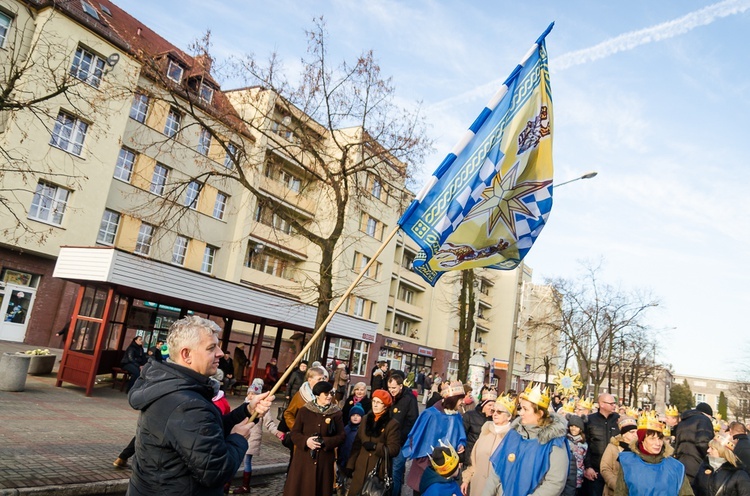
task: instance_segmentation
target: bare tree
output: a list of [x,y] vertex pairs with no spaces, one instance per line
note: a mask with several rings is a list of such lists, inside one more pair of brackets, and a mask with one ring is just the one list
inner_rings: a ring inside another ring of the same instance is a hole
[[560,310],[561,322],[558,329],[576,362],[584,384],[593,383],[594,395],[598,395],[602,384],[610,374],[616,357],[616,344],[630,332],[646,328],[644,321],[647,310],[658,305],[657,301],[648,295],[640,292],[626,292],[601,282],[599,278],[601,265],[584,264],[584,275],[575,280],[558,279],[549,282],[555,287],[554,295]]

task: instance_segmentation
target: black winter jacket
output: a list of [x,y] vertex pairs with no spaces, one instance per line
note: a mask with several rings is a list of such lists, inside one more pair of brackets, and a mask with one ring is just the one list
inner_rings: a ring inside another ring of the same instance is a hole
[[471,465],[471,452],[482,430],[483,425],[492,419],[487,417],[481,412],[481,403],[474,409],[470,410],[463,415],[463,423],[467,439],[466,448],[462,457],[464,465],[467,466]]
[[177,364],[149,361],[129,393],[129,403],[133,408],[141,411],[137,428],[133,469],[128,490],[128,496],[147,495],[223,495],[223,485],[231,479],[238,469],[248,448],[247,442],[240,434],[230,434],[232,427],[249,416],[245,404],[223,417],[211,400],[215,392],[210,379]]
[[121,365],[125,365],[129,363],[133,363],[137,366],[141,366],[146,364],[148,360],[147,356],[143,349],[144,348],[133,341],[126,350],[124,355],[121,360]]
[[598,474],[600,471],[600,465],[603,454],[611,438],[619,434],[619,429],[618,425],[619,413],[612,413],[606,418],[598,412],[588,415],[585,425],[585,437],[588,444],[588,449],[584,461],[585,468],[593,468]]
[[419,410],[417,400],[412,391],[409,387],[403,386],[401,393],[395,398],[391,410],[391,414],[392,418],[399,422],[401,437],[401,447],[403,447],[409,434],[419,415]]
[[695,409],[686,411],[682,415],[682,419],[677,426],[674,434],[675,438],[675,450],[674,457],[684,465],[686,470],[686,475],[691,483],[696,475],[708,448],[708,444],[714,436],[713,426],[711,420],[706,415]]
[[[742,467],[736,467],[727,462],[720,466],[718,470],[714,471],[706,458],[699,467],[698,471],[692,485],[695,496],[743,496],[750,495],[750,476]],[[723,483],[724,488],[720,495],[716,495]]]
[[306,372],[299,371],[299,367],[290,374],[287,384],[286,392],[286,396],[290,399],[298,392],[301,385],[305,382],[305,378]]
[[735,447],[733,451],[735,456],[742,462],[746,470],[750,467],[750,441],[746,434],[738,434],[734,436]]

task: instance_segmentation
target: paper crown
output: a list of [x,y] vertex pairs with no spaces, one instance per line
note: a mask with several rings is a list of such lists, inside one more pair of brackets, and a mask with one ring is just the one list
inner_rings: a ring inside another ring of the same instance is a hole
[[667,407],[665,412],[666,416],[671,417],[679,417],[679,412],[676,406],[672,405]]
[[511,417],[515,414],[516,408],[517,403],[515,397],[513,397],[509,394],[501,394],[496,401],[496,409],[499,402],[507,411]]
[[715,418],[712,419],[712,423],[714,432],[720,432],[721,430],[721,418],[722,418],[720,414],[716,414]]
[[466,394],[463,385],[461,381],[454,381],[449,383],[449,385],[444,388],[442,392],[442,397],[446,398],[454,396],[465,395]]
[[573,414],[575,410],[575,406],[577,402],[576,398],[570,400],[565,402],[561,408],[561,409],[564,413],[568,413]]
[[486,389],[481,395],[481,400],[484,401],[496,401],[498,397],[497,391],[494,389]]
[[626,414],[628,417],[632,417],[633,419],[637,419],[639,416],[639,414],[637,410],[631,407],[626,410]]
[[542,388],[541,384],[537,383],[535,384],[531,383],[525,388],[524,392],[519,395],[520,398],[528,401],[537,405],[541,408],[544,409],[548,408],[550,403],[550,397],[549,388],[547,387]]
[[720,445],[732,451],[734,450],[735,446],[734,441],[728,436],[718,434],[714,437],[714,441],[718,442]]
[[587,400],[583,398],[582,398],[577,401],[576,406],[584,409],[591,410],[593,409],[593,400]]
[[430,457],[430,461],[434,469],[439,475],[444,476],[450,475],[458,467],[459,461],[459,457],[452,445],[450,443],[444,444],[442,440],[439,440],[439,447],[446,448],[450,451],[448,456],[442,449],[441,451],[443,458],[442,464],[435,461],[435,449],[433,446],[433,453]]
[[649,412],[644,412],[638,417],[637,424],[637,430],[650,430],[659,432],[663,432],[666,426],[659,421],[655,411],[647,411]]

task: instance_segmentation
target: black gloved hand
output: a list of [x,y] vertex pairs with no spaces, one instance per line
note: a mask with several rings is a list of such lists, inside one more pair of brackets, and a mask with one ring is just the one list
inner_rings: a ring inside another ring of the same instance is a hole
[[363,447],[368,451],[374,451],[376,448],[376,443],[369,441],[363,443]]

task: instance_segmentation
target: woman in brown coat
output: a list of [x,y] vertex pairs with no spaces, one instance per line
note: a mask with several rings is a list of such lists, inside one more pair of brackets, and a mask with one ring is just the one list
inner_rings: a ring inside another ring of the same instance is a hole
[[[389,393],[383,390],[373,391],[372,404],[372,410],[361,423],[354,441],[349,459],[347,463],[347,474],[352,480],[349,490],[349,495],[357,495],[361,491],[366,477],[374,468],[378,460],[384,457],[384,452],[387,448],[390,460],[397,455],[400,449],[400,427],[398,422],[391,418],[390,411],[392,399]],[[385,467],[381,462],[380,475],[381,479],[385,477]],[[392,466],[388,465],[389,471],[392,471]]]
[[284,496],[332,496],[335,480],[334,473],[335,449],[346,439],[341,409],[332,402],[332,386],[329,382],[320,381],[312,389],[314,398],[298,410],[294,424],[290,433],[294,448],[294,453],[284,489]]

